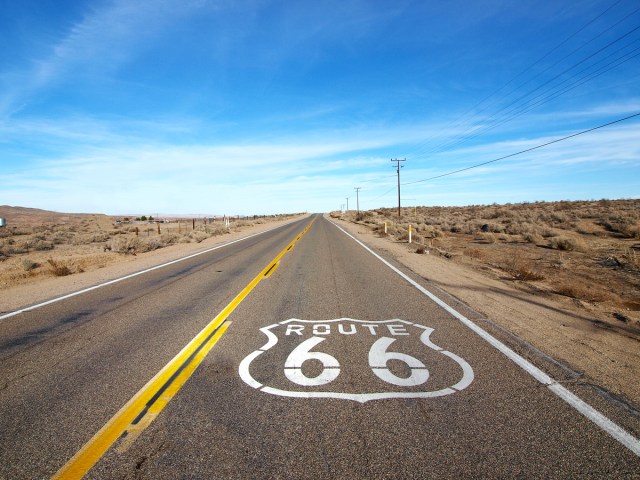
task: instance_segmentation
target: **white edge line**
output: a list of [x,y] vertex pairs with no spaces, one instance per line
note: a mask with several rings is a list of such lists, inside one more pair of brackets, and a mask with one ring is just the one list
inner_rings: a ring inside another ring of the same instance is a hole
[[96,285],[58,297],[27,307],[5,314],[0,316],[1,320],[43,307],[44,306],[54,303],[104,287],[125,280],[186,260],[219,249],[280,228],[288,224],[283,224],[267,230],[253,234],[215,246],[199,252],[164,263],[141,271],[130,274]]
[[383,263],[445,310],[456,318],[506,356],[576,410],[598,426],[616,440],[633,452],[636,456],[640,457],[640,440],[629,433],[554,380],[547,374],[494,337],[475,323],[464,316],[395,267],[359,240],[335,223],[330,222],[336,227]]

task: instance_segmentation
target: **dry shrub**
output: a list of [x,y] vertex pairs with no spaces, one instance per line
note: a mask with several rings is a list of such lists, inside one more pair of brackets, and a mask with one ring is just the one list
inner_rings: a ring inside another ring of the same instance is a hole
[[31,249],[37,251],[45,251],[53,249],[54,247],[53,243],[48,241],[36,238],[24,244],[27,250]]
[[22,261],[22,265],[23,269],[27,272],[31,271],[39,267],[39,264],[29,259],[23,259]]
[[225,235],[223,234],[229,233],[229,228],[224,226],[223,224],[217,224],[213,226],[207,226],[206,231],[208,233],[214,236],[221,235]]
[[47,261],[49,265],[49,269],[54,275],[59,277],[62,276],[66,276],[72,274],[72,272],[68,266],[62,263],[56,261],[52,259],[48,259]]
[[626,238],[640,238],[640,224],[638,224],[638,220],[630,214],[625,215],[622,214],[604,219],[602,219],[597,223],[602,226],[607,230],[614,233],[617,233]]
[[132,237],[118,236],[113,238],[107,243],[107,247],[112,251],[117,253],[126,254],[135,254],[140,251],[142,251],[142,243],[138,237]]
[[484,232],[501,233],[505,232],[505,227],[502,225],[495,223],[491,223],[491,222],[484,225],[483,224],[484,229],[483,230]]
[[627,234],[629,238],[640,239],[640,225],[633,225],[635,226],[630,226],[627,230]]
[[162,233],[160,237],[161,243],[162,241],[163,246],[171,245],[179,242],[182,236],[175,233]]
[[563,284],[555,286],[555,293],[569,297],[592,302],[600,302],[609,301],[613,299],[611,294],[597,285],[578,283],[574,280],[571,284]]
[[162,242],[161,238],[152,238],[143,242],[143,250],[144,252],[151,251],[162,248],[166,245]]
[[74,236],[70,234],[63,232],[56,232],[49,237],[49,240],[53,242],[56,245],[61,245],[69,242]]
[[512,276],[515,280],[534,281],[542,280],[545,278],[537,269],[535,263],[530,259],[524,256],[520,251],[516,249],[503,265],[503,269]]
[[199,243],[208,238],[208,236],[205,232],[199,231],[195,231],[197,232],[193,232],[188,236],[197,242],[198,243]]
[[601,232],[600,228],[592,222],[588,222],[579,222],[576,226],[576,232],[585,235],[596,235]]
[[583,252],[587,250],[586,244],[580,239],[571,238],[569,237],[559,236],[551,239],[550,244],[551,248],[566,251],[579,251]]
[[529,243],[538,244],[543,242],[544,238],[540,235],[534,232],[530,232],[523,235],[524,240],[528,242]]
[[482,233],[481,236],[482,239],[485,243],[490,244],[496,243],[497,240],[495,235],[494,234],[490,232],[485,232],[487,233]]

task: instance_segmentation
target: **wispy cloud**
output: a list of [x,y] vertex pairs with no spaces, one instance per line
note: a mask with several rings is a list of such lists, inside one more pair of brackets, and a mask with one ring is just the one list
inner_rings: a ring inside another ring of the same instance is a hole
[[175,0],[159,0],[152,2],[132,2],[124,0],[117,0],[103,6],[90,9],[81,21],[70,26],[52,46],[48,55],[43,58],[30,59],[31,63],[23,66],[21,71],[4,72],[4,91],[0,97],[0,118],[14,114],[22,108],[32,95],[52,84],[63,81],[68,77],[92,75],[105,75],[118,69],[135,57],[162,28],[201,7],[202,2],[182,2]]
[[[341,189],[350,188],[358,172],[369,170],[381,159],[361,152],[393,146],[403,136],[397,132],[351,132],[314,133],[296,138],[277,138],[267,143],[249,143],[245,141],[229,144],[179,145],[143,142],[132,144],[123,138],[100,145],[84,145],[71,154],[34,160],[30,166],[5,173],[8,186],[2,194],[14,202],[62,210],[74,209],[72,205],[82,205],[84,209],[94,209],[111,213],[125,212],[137,209],[171,212],[192,211],[211,212],[230,211],[245,212],[258,208],[262,197],[275,198],[267,208],[289,211],[288,205],[304,203],[311,188],[315,199],[308,209],[320,209],[324,191],[336,196]],[[87,132],[87,138],[111,138],[101,133]],[[58,130],[52,129],[47,132],[56,136]]]

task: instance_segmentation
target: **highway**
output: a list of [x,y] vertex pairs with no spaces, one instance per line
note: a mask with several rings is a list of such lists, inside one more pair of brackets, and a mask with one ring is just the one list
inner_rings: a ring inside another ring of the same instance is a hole
[[520,342],[381,253],[370,251],[320,214],[273,229],[272,231],[106,286],[0,320],[0,479],[63,478],[296,478],[640,478],[640,420],[586,386],[571,383],[560,366],[535,355]]

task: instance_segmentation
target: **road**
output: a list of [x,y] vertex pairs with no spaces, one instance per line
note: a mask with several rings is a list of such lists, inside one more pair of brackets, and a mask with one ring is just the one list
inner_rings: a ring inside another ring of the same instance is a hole
[[[552,362],[536,357],[520,342],[409,272],[385,263],[322,216],[316,215],[225,247],[78,295],[0,320],[0,478],[76,478],[202,478],[640,478],[640,443],[631,435],[640,431],[640,420],[585,386],[563,383],[564,371]],[[436,304],[441,297],[456,310]],[[580,399],[597,408],[592,413]],[[560,381],[551,380],[538,366]]]

